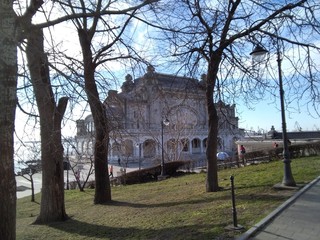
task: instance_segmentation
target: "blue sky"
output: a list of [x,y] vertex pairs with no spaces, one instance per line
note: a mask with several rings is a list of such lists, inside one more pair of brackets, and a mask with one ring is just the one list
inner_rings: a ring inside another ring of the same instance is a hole
[[[267,101],[262,101],[256,105],[254,110],[249,109],[241,103],[236,103],[236,107],[238,112],[237,116],[239,117],[239,127],[249,130],[255,130],[262,129],[268,132],[273,124],[277,131],[281,131],[281,114],[279,110],[279,103],[270,103]],[[302,128],[303,131],[320,129],[320,123],[319,118],[310,117],[307,109],[302,107],[300,113],[286,112],[287,127],[289,131],[296,130],[298,125]],[[62,43],[61,51],[67,52],[71,55],[79,54],[78,43],[75,30],[67,24],[60,24],[59,26],[55,26],[54,36],[56,41]],[[153,46],[158,46],[153,41],[147,38],[148,34],[147,28],[144,28],[141,23],[135,21],[132,27],[132,31],[140,30],[135,33],[131,33],[136,35],[137,42],[145,49],[153,48]],[[75,135],[75,123],[71,121],[67,121],[67,132],[71,132]],[[19,133],[23,132],[23,127],[25,123],[25,119],[23,118],[22,122],[18,122],[16,126]],[[122,66],[118,64],[113,64],[110,68],[114,71],[119,71],[123,70]],[[36,135],[36,139],[39,135],[38,129],[36,129],[31,127],[31,132]],[[65,32],[68,31],[68,38],[65,38]],[[18,121],[22,115],[18,115],[17,119]],[[78,116],[77,116],[72,120],[77,120]],[[127,71],[126,73],[133,74]],[[74,33],[74,37],[70,37],[73,35]],[[124,80],[124,77],[120,78]],[[84,117],[88,114],[87,112]]]
[[[256,131],[259,129],[269,131],[273,124],[277,131],[282,131],[282,126],[281,113],[279,109],[279,103],[276,107],[274,103],[261,102],[256,105],[254,110],[250,110],[244,106],[236,105],[238,113],[239,121],[239,127],[249,130],[251,129]],[[302,108],[300,113],[286,111],[286,115],[287,131],[296,131],[299,124],[303,131],[320,130],[320,119],[310,116],[306,108]]]

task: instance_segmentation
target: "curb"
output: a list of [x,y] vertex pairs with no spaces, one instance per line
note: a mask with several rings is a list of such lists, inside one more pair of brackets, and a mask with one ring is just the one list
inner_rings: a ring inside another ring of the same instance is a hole
[[270,222],[293,203],[298,198],[316,183],[320,180],[320,176],[318,176],[318,177],[309,183],[301,189],[291,197],[273,211],[267,216],[259,222],[252,227],[247,231],[236,239],[237,240],[247,240],[260,230]]

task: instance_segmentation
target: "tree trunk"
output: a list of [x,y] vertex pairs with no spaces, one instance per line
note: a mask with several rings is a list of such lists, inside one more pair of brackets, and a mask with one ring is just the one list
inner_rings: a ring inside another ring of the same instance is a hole
[[93,62],[91,47],[91,42],[92,36],[90,36],[90,32],[82,29],[78,29],[79,40],[81,45],[83,57],[84,67],[85,89],[90,107],[92,115],[94,121],[95,131],[94,156],[95,180],[95,193],[94,204],[102,204],[111,201],[111,191],[110,182],[107,170],[108,170],[108,155],[109,133],[109,128],[105,110],[105,108],[100,100],[98,91],[94,76],[95,72],[95,66]]
[[68,99],[66,98],[61,98],[57,107],[56,105],[51,85],[47,58],[44,52],[43,40],[43,35],[42,30],[30,28],[27,38],[27,44],[26,51],[31,79],[40,117],[41,145],[42,177],[42,191],[41,198],[40,213],[36,221],[39,224],[65,220],[67,217],[65,210],[64,199],[63,152],[63,147],[61,141],[61,122],[67,105]]
[[111,200],[111,191],[110,182],[107,169],[108,169],[108,157],[107,159],[108,151],[109,136],[106,132],[107,126],[106,122],[103,118],[107,117],[100,115],[105,115],[104,108],[100,108],[102,112],[97,114],[99,115],[92,118],[98,118],[94,120],[95,124],[95,128],[96,134],[94,150],[95,149],[94,159],[95,159],[94,163],[95,171],[95,193],[94,204],[100,204],[112,201]]
[[31,173],[30,177],[31,187],[31,202],[35,202],[35,198],[34,187],[34,183],[33,176]]
[[206,190],[208,192],[215,192],[219,190],[218,178],[217,153],[218,126],[218,121],[219,121],[216,108],[214,102],[214,90],[219,64],[221,60],[221,56],[217,53],[216,53],[211,56],[211,60],[209,63],[207,77],[207,89],[206,94],[207,102],[208,118],[209,116],[208,123],[208,133],[206,154],[207,158],[207,169]]
[[15,39],[15,15],[12,8],[13,1],[2,1],[0,5],[0,27],[1,31],[0,38],[0,118],[0,198],[0,237],[4,240],[12,240],[16,238],[16,182],[14,172],[14,129],[15,113],[17,98],[16,94],[17,86],[17,47]]

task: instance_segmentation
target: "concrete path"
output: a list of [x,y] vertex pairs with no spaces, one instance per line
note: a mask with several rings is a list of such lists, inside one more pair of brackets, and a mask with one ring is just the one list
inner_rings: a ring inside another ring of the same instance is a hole
[[249,239],[256,240],[318,240],[320,239],[320,175],[319,177],[304,187],[264,219],[238,238],[238,240],[245,240]]
[[[31,182],[21,176],[16,176],[17,196],[17,198],[22,198],[27,196],[31,196]],[[35,194],[40,192],[42,183],[41,180],[41,173],[37,173],[33,175],[34,184],[34,188]]]
[[[18,199],[21,198],[28,196],[31,196],[31,182],[21,176],[16,176],[17,196]],[[33,175],[34,185],[35,194],[40,192],[41,191],[42,183],[42,173],[37,173]],[[80,175],[80,180],[85,180],[87,176],[88,171],[90,167],[88,164],[84,164],[81,168]],[[68,180],[69,182],[76,181],[75,177],[72,171],[70,169],[68,173],[65,169],[64,174],[64,179],[65,185],[67,182],[67,177],[68,175]],[[116,177],[120,175],[121,173],[121,167],[123,170],[123,166],[120,166],[116,164],[111,164],[108,166],[113,165],[113,176]],[[134,171],[140,169],[138,168],[138,164],[133,163],[129,163],[126,169],[126,172],[129,172]],[[94,174],[92,174],[89,179],[89,181],[95,180],[94,179]],[[140,166],[143,167],[148,167],[146,166]]]

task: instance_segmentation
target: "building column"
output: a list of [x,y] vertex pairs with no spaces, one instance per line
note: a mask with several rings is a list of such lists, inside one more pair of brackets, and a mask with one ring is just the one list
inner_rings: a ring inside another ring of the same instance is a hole
[[203,148],[204,150],[203,143],[203,139],[200,139],[200,153],[203,153]]

